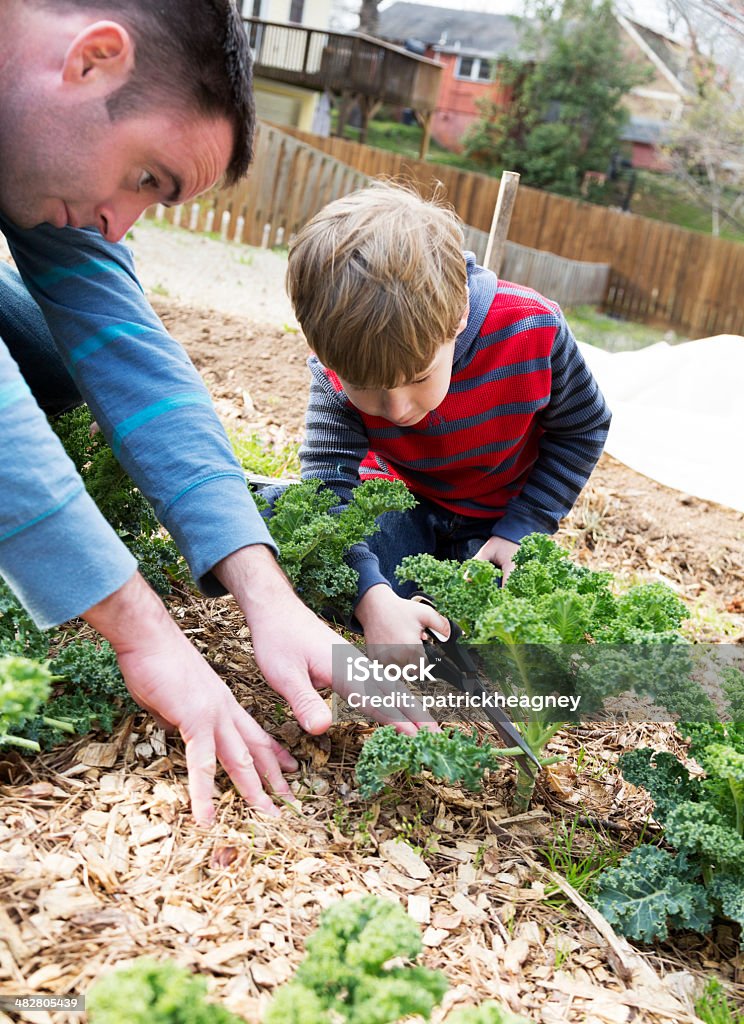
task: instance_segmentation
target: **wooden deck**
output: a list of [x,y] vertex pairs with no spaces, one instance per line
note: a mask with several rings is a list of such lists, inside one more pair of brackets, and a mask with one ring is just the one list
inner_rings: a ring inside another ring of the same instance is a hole
[[344,111],[351,99],[358,103],[362,112],[364,136],[368,117],[382,103],[412,109],[420,116],[426,127],[436,106],[443,67],[437,62],[411,53],[404,49],[359,33],[343,33],[314,29],[300,25],[267,21],[256,18],[244,18],[254,56],[254,73],[258,77],[331,94],[341,99],[341,123],[337,133],[342,134],[345,119]]

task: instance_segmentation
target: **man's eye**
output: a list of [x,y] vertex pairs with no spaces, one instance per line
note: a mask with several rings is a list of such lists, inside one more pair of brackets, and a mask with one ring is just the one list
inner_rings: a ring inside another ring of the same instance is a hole
[[160,186],[157,180],[150,172],[144,171],[140,177],[138,183],[138,191],[144,188],[156,189]]

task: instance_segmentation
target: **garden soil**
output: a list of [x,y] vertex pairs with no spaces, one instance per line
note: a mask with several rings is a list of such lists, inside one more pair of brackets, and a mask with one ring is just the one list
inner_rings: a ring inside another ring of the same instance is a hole
[[[402,902],[422,928],[426,965],[446,971],[452,987],[434,1022],[443,1021],[451,1008],[495,998],[540,1024],[692,1023],[691,997],[713,972],[744,998],[743,969],[733,928],[720,926],[706,939],[683,933],[666,943],[637,948],[619,937],[585,901],[586,888],[570,864],[583,858],[589,866],[656,834],[646,794],[623,782],[614,764],[621,750],[647,745],[684,754],[671,726],[624,722],[584,727],[558,734],[549,749],[567,760],[543,772],[531,811],[514,816],[509,807],[514,775],[509,767],[492,774],[481,796],[423,778],[371,803],[360,800],[352,770],[367,728],[353,724],[336,725],[323,737],[307,737],[263,681],[252,656],[249,632],[230,599],[206,600],[184,589],[169,602],[177,621],[254,716],[294,752],[302,766],[291,782],[303,809],[270,821],[246,807],[223,774],[218,777],[218,814],[211,830],[198,830],[189,814],[183,746],[140,714],[121,723],[112,737],[90,737],[30,760],[5,750],[0,756],[0,992],[84,993],[103,971],[145,953],[172,958],[206,975],[213,996],[256,1024],[277,986],[291,978],[322,908],[342,897],[374,893]],[[670,490],[605,457],[560,533],[582,561],[638,579],[665,579],[689,602],[695,636],[744,643],[744,515]],[[308,380],[305,344],[299,333],[155,295],[155,307],[202,372],[227,427],[259,434],[278,446],[300,440]],[[56,1013],[14,1017],[43,1024],[81,1020]]]

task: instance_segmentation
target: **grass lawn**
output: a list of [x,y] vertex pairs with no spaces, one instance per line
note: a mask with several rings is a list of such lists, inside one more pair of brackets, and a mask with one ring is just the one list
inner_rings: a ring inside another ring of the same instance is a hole
[[662,341],[676,343],[688,340],[672,331],[654,328],[645,324],[623,320],[603,314],[591,306],[580,306],[564,310],[568,323],[577,339],[610,352],[631,351],[647,347]]
[[[684,228],[710,234],[711,228],[711,209],[694,204],[682,183],[668,175],[656,172],[640,171],[638,175],[637,184],[632,203],[632,212],[647,217],[672,223]],[[732,241],[744,242],[744,229],[738,229],[721,219],[721,237]],[[744,220],[740,214],[738,220]]]
[[[422,130],[418,124],[408,125],[393,121],[373,119],[369,121],[366,144],[378,148],[402,154],[415,159],[419,159]],[[439,163],[469,171],[488,174],[496,177],[500,177],[500,169],[484,170],[484,168],[460,154],[452,152],[440,146],[432,138],[427,159],[428,163]],[[345,137],[358,141],[360,132],[358,128],[347,126],[345,130]]]

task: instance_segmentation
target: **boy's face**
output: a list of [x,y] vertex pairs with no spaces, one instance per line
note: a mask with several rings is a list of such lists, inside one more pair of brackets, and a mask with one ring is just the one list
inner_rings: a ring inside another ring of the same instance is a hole
[[455,343],[454,339],[439,348],[433,361],[427,369],[410,382],[392,389],[358,388],[341,379],[341,383],[346,394],[355,407],[365,414],[380,417],[402,427],[410,427],[421,421],[427,414],[437,408],[446,396],[450,385]]
[[448,392],[450,385],[456,340],[467,324],[470,310],[468,302],[457,328],[456,337],[438,348],[434,359],[428,368],[411,381],[391,389],[380,389],[359,387],[339,378],[345,393],[354,406],[365,414],[382,418],[402,427],[409,427],[418,423],[441,404]]

